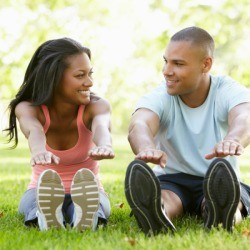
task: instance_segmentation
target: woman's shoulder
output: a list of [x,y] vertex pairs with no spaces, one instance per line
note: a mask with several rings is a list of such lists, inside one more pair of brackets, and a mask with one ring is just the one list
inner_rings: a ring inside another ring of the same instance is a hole
[[110,107],[110,104],[108,100],[93,93],[92,92],[90,103],[89,102],[88,106],[99,106]]
[[39,120],[43,120],[43,112],[41,106],[35,106],[29,101],[22,101],[16,106],[15,111],[16,115],[20,117],[21,116],[33,117],[37,117]]
[[95,94],[91,96],[91,100],[89,104],[85,106],[85,112],[89,113],[92,116],[94,116],[98,114],[106,113],[110,113],[111,111],[111,106],[108,100]]
[[21,102],[16,105],[15,112],[27,113],[31,113],[36,112],[38,108],[37,107],[37,106],[32,105],[32,102],[28,101],[23,101]]

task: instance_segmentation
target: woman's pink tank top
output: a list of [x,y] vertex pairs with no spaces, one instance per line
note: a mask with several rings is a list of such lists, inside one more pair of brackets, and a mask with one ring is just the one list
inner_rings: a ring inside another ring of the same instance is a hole
[[[92,171],[96,177],[100,188],[103,190],[103,188],[99,178],[99,167],[97,161],[92,160],[88,155],[88,150],[95,145],[92,140],[92,132],[86,128],[82,120],[82,116],[85,106],[81,105],[78,110],[77,121],[78,133],[79,137],[77,142],[75,146],[67,150],[55,150],[51,148],[46,144],[46,149],[54,154],[60,158],[60,162],[58,165],[54,164],[42,165],[35,165],[32,169],[32,174],[31,181],[28,186],[28,188],[36,188],[39,176],[44,170],[48,169],[52,169],[56,171],[60,176],[64,185],[65,189],[65,193],[70,193],[70,189],[72,180],[75,174],[78,170],[82,168],[86,168]],[[44,132],[46,133],[48,131],[50,124],[50,118],[47,106],[43,105],[41,106],[45,116]]]

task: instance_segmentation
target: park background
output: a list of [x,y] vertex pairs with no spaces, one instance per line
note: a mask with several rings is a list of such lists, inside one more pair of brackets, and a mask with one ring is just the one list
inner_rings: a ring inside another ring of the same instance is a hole
[[[163,64],[163,54],[169,38],[180,29],[190,26],[198,26],[207,30],[214,38],[216,46],[214,63],[211,73],[229,75],[245,86],[250,87],[250,69],[249,65],[250,51],[250,0],[235,1],[231,0],[210,1],[202,0],[80,0],[6,0],[0,2],[0,130],[7,126],[7,115],[5,111],[9,102],[15,95],[23,79],[26,68],[36,48],[46,40],[70,36],[91,49],[95,83],[93,90],[110,101],[112,108],[112,132],[116,158],[111,161],[101,161],[104,185],[111,198],[112,214],[109,228],[93,233],[50,232],[42,233],[35,229],[27,230],[22,224],[22,219],[17,213],[18,204],[30,178],[29,153],[25,139],[21,136],[20,145],[14,150],[8,150],[3,132],[0,136],[0,249],[50,249],[128,249],[132,248],[143,249],[247,249],[250,243],[250,224],[248,219],[231,234],[221,231],[214,231],[209,234],[204,232],[198,219],[186,217],[184,221],[174,221],[181,228],[174,237],[170,235],[146,239],[138,228],[133,217],[129,217],[129,209],[124,196],[123,185],[126,167],[133,157],[126,138],[129,120],[139,96],[156,87],[163,79],[161,71]],[[250,156],[248,147],[245,154],[240,158],[242,164],[243,180],[250,185]]]

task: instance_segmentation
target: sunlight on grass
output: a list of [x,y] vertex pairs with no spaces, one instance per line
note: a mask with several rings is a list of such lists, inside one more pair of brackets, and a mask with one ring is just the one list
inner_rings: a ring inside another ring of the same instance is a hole
[[5,158],[1,159],[1,163],[4,164],[12,164],[21,163],[25,163],[29,164],[29,158],[21,157],[15,157],[11,156],[13,157],[3,157]]
[[[101,176],[101,180],[105,189],[109,196],[111,204],[111,216],[107,227],[94,232],[87,230],[82,233],[69,229],[65,230],[52,230],[45,232],[41,232],[36,228],[26,229],[23,224],[23,217],[17,213],[19,202],[30,180],[31,168],[29,164],[29,151],[25,140],[21,140],[19,146],[14,150],[5,150],[1,145],[0,164],[1,162],[0,183],[0,188],[1,192],[0,201],[0,249],[69,249],[102,249],[107,250],[112,249],[116,250],[125,249],[148,249],[152,250],[165,249],[183,249],[187,250],[200,249],[208,250],[213,249],[220,249],[224,250],[237,249],[249,249],[249,238],[243,236],[244,232],[248,232],[250,228],[250,220],[244,220],[231,234],[221,229],[208,232],[203,229],[203,225],[201,220],[190,216],[186,216],[173,221],[177,229],[176,234],[162,234],[155,237],[146,237],[140,230],[137,224],[134,216],[130,217],[130,208],[126,200],[124,192],[124,184],[125,174],[127,166],[134,156],[124,135],[113,135],[113,141],[116,158],[112,160],[106,160],[100,161]],[[248,148],[245,154],[240,158],[242,165],[242,169],[246,183],[250,183],[250,151]]]

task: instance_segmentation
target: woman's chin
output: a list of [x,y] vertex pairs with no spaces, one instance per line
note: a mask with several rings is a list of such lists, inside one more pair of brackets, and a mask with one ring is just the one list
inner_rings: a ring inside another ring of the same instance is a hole
[[81,105],[88,105],[90,102],[90,98],[85,98],[85,99],[81,101]]

